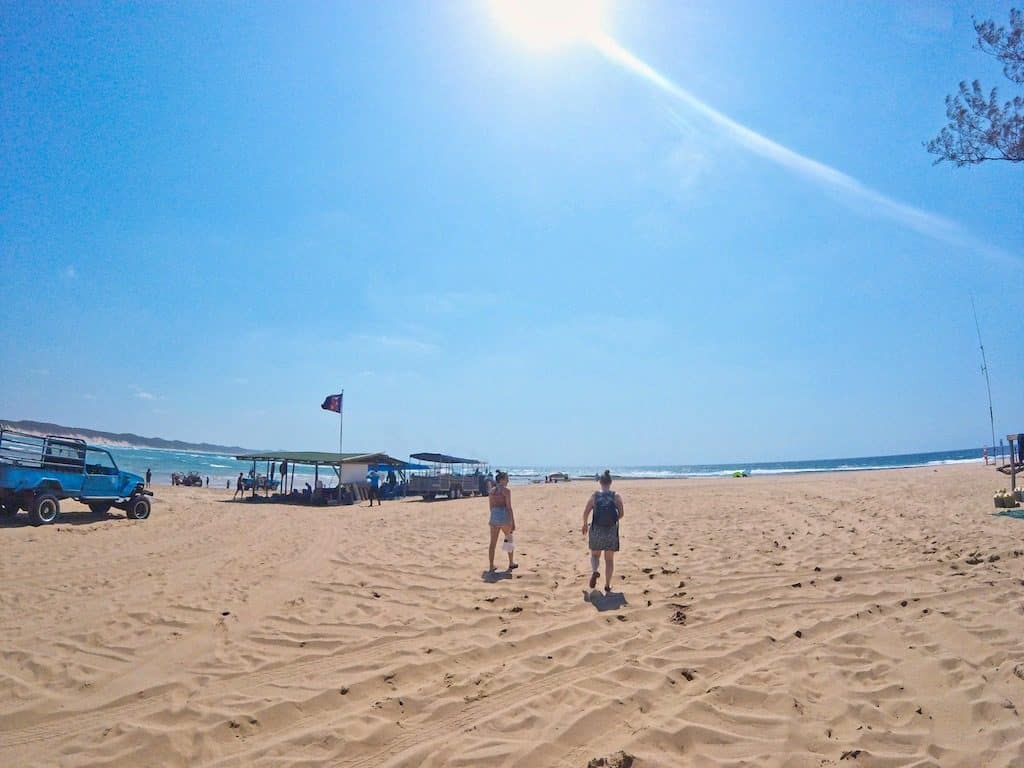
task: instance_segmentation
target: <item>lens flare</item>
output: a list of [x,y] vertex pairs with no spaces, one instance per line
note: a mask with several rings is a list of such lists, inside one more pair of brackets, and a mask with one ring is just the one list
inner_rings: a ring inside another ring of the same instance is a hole
[[591,40],[603,33],[605,14],[604,4],[598,0],[491,0],[492,10],[500,25],[524,44],[533,48],[548,49],[567,46]]

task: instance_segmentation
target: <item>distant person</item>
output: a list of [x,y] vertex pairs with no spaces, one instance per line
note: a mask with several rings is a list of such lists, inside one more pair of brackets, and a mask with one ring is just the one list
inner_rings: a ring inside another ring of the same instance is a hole
[[152,473],[151,472],[151,468],[147,468],[145,475],[145,487],[149,487],[151,484]]
[[[599,568],[602,552],[605,560],[605,592],[611,592],[611,581],[614,568],[614,553],[619,550],[619,521],[624,515],[623,502],[619,495],[611,490],[612,479],[610,471],[606,469],[599,477],[600,490],[593,493],[586,505],[583,515],[582,535],[590,534],[588,540],[592,573],[589,583],[590,588],[594,589],[600,576]],[[588,526],[588,518],[593,511],[593,521]]]
[[[507,539],[512,536],[516,528],[510,490],[508,486],[508,474],[503,471],[498,471],[495,476],[495,484],[488,494],[489,504],[489,524],[490,530],[489,553],[489,571],[493,573],[496,569],[494,562],[497,541],[499,533],[503,533]],[[514,563],[513,552],[509,551],[509,572],[519,566]]]
[[207,488],[209,488],[210,480],[209,476],[206,476],[205,480],[205,484]]
[[379,491],[380,475],[379,473],[375,468],[368,473],[367,478],[369,485],[369,506],[373,506],[375,498],[379,507],[381,503]]
[[287,492],[287,487],[288,465],[287,460],[280,462],[281,488],[282,492]]
[[244,500],[244,483],[243,476],[242,472],[239,472],[236,482],[236,488],[235,492],[233,496],[233,500],[236,499],[239,494],[242,494]]

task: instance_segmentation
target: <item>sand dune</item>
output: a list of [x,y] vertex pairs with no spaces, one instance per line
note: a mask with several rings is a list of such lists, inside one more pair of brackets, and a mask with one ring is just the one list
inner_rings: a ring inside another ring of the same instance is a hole
[[976,465],[928,469],[728,480],[648,481],[616,484],[627,505],[614,595],[591,595],[579,517],[590,483],[515,488],[520,568],[510,577],[486,582],[486,501],[384,503],[383,507],[311,509],[226,502],[223,490],[159,488],[150,521],[137,522],[76,512],[48,529],[6,522],[1,527],[0,766],[573,766],[599,765],[675,766],[1021,766],[1024,760],[1024,520],[994,516],[990,496],[1003,477]]

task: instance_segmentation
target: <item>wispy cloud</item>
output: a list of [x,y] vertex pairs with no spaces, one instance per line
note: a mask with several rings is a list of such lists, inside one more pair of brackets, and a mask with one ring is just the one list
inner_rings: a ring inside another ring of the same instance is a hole
[[361,344],[373,344],[398,350],[423,354],[428,354],[438,351],[437,345],[414,337],[391,335],[379,335],[357,334],[352,338]]
[[[451,315],[476,313],[485,307],[504,302],[503,297],[492,292],[484,291],[446,291],[426,294],[421,291],[417,291],[411,294],[402,296],[402,305],[409,316],[418,316],[424,313]],[[389,317],[395,317],[395,296],[390,293],[383,293],[379,291],[368,291],[366,295],[367,302],[387,313]]]
[[1000,260],[1016,263],[1005,251],[978,240],[957,223],[938,215],[891,198],[838,170],[794,151],[741,124],[707,104],[657,71],[606,35],[598,35],[591,40],[594,46],[611,61],[634,73],[703,116],[723,130],[726,136],[747,150],[838,193],[847,205],[853,204],[938,241],[972,250]]
[[77,271],[73,265],[69,265],[65,267],[60,271],[61,277],[66,280],[74,280],[77,276]]
[[135,391],[134,396],[136,399],[149,401],[158,400],[157,396],[145,391]]

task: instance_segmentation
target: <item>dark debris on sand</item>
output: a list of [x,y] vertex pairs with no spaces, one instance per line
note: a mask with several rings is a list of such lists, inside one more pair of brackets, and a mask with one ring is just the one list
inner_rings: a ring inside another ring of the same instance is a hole
[[620,751],[610,757],[593,758],[587,763],[587,768],[639,768],[635,757],[622,751]]

